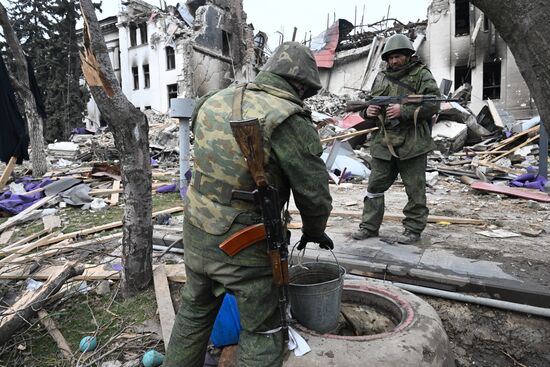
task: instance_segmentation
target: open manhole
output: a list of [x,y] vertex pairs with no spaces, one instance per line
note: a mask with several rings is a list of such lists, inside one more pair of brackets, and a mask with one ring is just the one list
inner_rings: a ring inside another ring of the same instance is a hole
[[[410,303],[396,294],[391,292],[387,292],[380,288],[374,288],[364,287],[360,289],[353,289],[346,286],[342,292],[342,299],[340,317],[338,325],[331,333],[322,334],[326,337],[331,338],[354,340],[371,340],[401,331],[411,323],[414,315]],[[310,333],[317,334],[311,330],[306,329],[301,325],[296,325],[301,329],[306,330]]]

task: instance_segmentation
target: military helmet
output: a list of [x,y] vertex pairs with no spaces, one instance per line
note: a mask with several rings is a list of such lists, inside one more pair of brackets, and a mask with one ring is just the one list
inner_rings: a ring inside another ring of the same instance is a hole
[[302,98],[307,98],[317,93],[322,87],[315,59],[311,50],[307,47],[297,42],[285,42],[276,49],[262,69],[262,71],[270,72],[280,76],[288,80],[295,81],[305,86],[306,90],[305,94]]
[[401,53],[405,55],[410,56],[414,54],[415,50],[412,43],[406,35],[400,34],[395,34],[388,39],[384,46],[383,51],[381,57],[384,61],[388,60],[390,54],[395,53]]

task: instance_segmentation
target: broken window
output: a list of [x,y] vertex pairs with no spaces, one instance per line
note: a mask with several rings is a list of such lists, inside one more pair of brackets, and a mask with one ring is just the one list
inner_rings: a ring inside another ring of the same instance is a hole
[[170,70],[175,69],[175,52],[173,47],[168,46],[165,48],[166,52],[166,64],[167,70]]
[[490,28],[490,21],[486,14],[483,14],[483,31],[488,32]]
[[483,100],[490,99],[500,99],[501,81],[501,60],[496,60],[496,61],[484,63],[483,66]]
[[178,95],[177,84],[169,84],[171,85],[167,85],[168,97],[169,102],[172,98],[177,98]]
[[133,83],[134,90],[139,89],[139,82],[138,67],[132,67]]
[[462,66],[455,66],[454,80],[455,90],[456,90],[461,86],[466,83],[471,84],[471,70],[469,66],[465,65],[460,65]]
[[455,0],[455,36],[469,35],[470,31],[470,9],[469,0]]
[[149,88],[150,86],[150,79],[149,70],[149,66],[150,65],[147,64],[143,65],[144,85],[144,88]]
[[148,43],[147,26],[145,23],[140,23],[139,26],[141,40],[141,44],[146,44]]
[[227,56],[231,56],[230,54],[230,50],[231,34],[222,30],[222,55]]
[[137,45],[137,39],[136,41],[137,33],[137,28],[134,24],[130,24],[129,26],[130,38],[130,46],[132,47]]

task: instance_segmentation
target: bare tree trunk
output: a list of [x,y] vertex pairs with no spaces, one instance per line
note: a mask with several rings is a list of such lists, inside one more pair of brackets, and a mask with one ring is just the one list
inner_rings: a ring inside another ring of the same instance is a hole
[[122,179],[126,199],[124,208],[123,229],[123,263],[122,288],[124,296],[129,297],[152,285],[152,215],[151,172],[148,136],[148,125],[145,115],[125,97],[114,74],[103,36],[91,0],[80,0],[81,8],[84,21],[84,52],[81,56],[83,72],[90,89],[103,117],[113,131],[116,146],[121,155],[122,171]]
[[30,137],[31,151],[31,160],[34,177],[43,176],[47,171],[47,165],[46,156],[44,148],[43,127],[43,120],[38,112],[35,98],[30,88],[28,72],[28,65],[21,45],[9,21],[6,10],[2,4],[0,4],[0,24],[4,31],[4,35],[9,48],[15,60],[16,70],[16,78],[12,78],[13,86],[24,104],[26,118]]
[[550,21],[550,3],[546,0],[472,0],[470,2],[486,14],[510,49],[515,59],[519,69],[531,92],[547,131],[550,131],[550,83]]

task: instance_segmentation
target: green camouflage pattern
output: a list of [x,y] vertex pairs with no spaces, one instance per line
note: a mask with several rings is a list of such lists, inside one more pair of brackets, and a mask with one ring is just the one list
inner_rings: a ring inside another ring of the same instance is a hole
[[[386,135],[381,131],[374,134],[371,146],[371,154],[375,158],[390,160],[392,156],[388,147],[386,141],[391,143],[400,159],[409,159],[432,151],[435,147],[430,131],[431,117],[438,111],[439,102],[421,104],[417,120],[416,129],[414,123],[414,112],[420,106],[413,104],[407,104],[401,105],[400,125],[392,129],[386,128]],[[440,96],[440,91],[429,69],[419,61],[412,61],[397,71],[387,70],[378,74],[375,80],[372,90],[372,96],[394,96],[415,94]],[[387,75],[415,88],[416,94],[406,88],[390,81],[386,76]],[[379,119],[367,118],[367,120],[380,123]],[[382,122],[386,122],[384,117]]]
[[391,53],[395,53],[395,51],[400,50],[404,51],[404,54],[411,56],[416,52],[412,43],[408,37],[402,34],[395,34],[388,39],[385,44],[381,56],[382,60],[386,61]]
[[[375,194],[379,194],[383,193],[389,189],[399,173],[404,184],[408,199],[407,203],[403,210],[405,217],[402,221],[404,228],[416,233],[420,233],[425,229],[429,212],[426,202],[426,180],[425,175],[427,160],[426,154],[406,160],[391,159],[390,161],[373,158],[371,165],[372,170],[370,175],[367,189],[369,193]],[[383,221],[385,200],[383,196],[374,197],[370,198],[366,196],[364,199],[364,207],[360,228],[375,232],[378,231]]]
[[283,337],[280,331],[263,334],[262,332],[278,329],[280,323],[276,288],[272,281],[270,266],[254,267],[231,265],[221,262],[213,261],[209,258],[186,248],[185,263],[187,280],[182,292],[182,302],[177,314],[163,366],[168,367],[202,367],[212,327],[225,293],[229,292],[236,296],[242,330],[240,335],[237,355],[238,360],[237,365],[241,367],[270,366],[281,366],[284,353]]
[[[234,95],[241,86],[235,86],[223,90],[208,98],[202,105],[193,121],[195,138],[194,145],[194,171],[202,173],[202,179],[222,182],[236,189],[252,191],[255,186],[247,165],[233,134],[229,123],[232,117],[232,108]],[[254,118],[258,119],[262,130],[265,154],[265,163],[268,162],[271,150],[270,139],[273,130],[290,116],[299,113],[305,113],[300,100],[290,93],[272,86],[251,84],[247,85],[244,93],[242,105],[242,116],[244,120]],[[234,201],[227,205],[214,193],[204,189],[197,190],[193,181],[185,200],[185,217],[194,225],[210,234],[219,235],[226,233],[237,216],[249,210],[253,210],[253,206],[241,201]]]
[[278,75],[288,80],[293,80],[298,82],[303,85],[308,87],[308,91],[304,97],[305,98],[312,96],[322,87],[315,59],[310,49],[303,45],[297,42],[286,42],[279,46],[261,70]]

